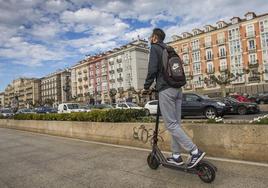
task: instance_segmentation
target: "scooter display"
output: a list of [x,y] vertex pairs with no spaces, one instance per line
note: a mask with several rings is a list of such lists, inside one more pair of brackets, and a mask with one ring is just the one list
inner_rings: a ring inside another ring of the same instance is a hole
[[187,168],[187,162],[183,165],[176,165],[168,162],[166,158],[158,146],[159,122],[160,111],[159,102],[158,103],[157,108],[157,112],[155,128],[152,139],[152,150],[150,154],[148,155],[147,160],[148,165],[150,168],[155,170],[161,165],[164,167],[170,168],[176,170],[184,172],[198,175],[201,180],[206,183],[210,183],[214,181],[216,174],[217,168],[211,163],[205,160],[201,160],[195,167],[191,168]]

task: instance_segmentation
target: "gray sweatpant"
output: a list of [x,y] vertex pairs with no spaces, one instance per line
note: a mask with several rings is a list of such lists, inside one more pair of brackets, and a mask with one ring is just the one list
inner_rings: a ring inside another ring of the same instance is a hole
[[171,134],[171,149],[174,155],[175,154],[180,154],[181,152],[181,147],[187,151],[190,152],[196,149],[197,147],[187,135],[181,127],[181,114],[182,94],[182,90],[180,89],[173,88],[169,88],[159,92],[159,103],[162,116],[164,120],[165,125],[167,129]]

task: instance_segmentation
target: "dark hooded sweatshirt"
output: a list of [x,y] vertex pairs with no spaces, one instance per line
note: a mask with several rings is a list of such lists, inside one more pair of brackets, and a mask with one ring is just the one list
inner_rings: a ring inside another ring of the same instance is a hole
[[151,46],[149,58],[148,71],[144,86],[144,89],[148,90],[156,78],[156,90],[159,92],[168,88],[170,88],[170,87],[166,82],[163,77],[162,68],[162,59],[163,47],[159,46],[162,45],[166,45],[162,42],[157,44],[152,44]]

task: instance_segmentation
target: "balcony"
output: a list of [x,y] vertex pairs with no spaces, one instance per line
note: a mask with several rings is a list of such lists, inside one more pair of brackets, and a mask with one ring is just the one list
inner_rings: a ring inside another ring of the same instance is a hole
[[112,83],[115,83],[115,79],[110,79],[111,84]]
[[82,86],[78,86],[79,89],[81,90],[83,87]]
[[181,52],[184,54],[187,53],[189,53],[189,48],[182,48]]
[[118,82],[122,82],[124,80],[122,79],[124,78],[121,77],[117,78],[117,80]]
[[259,66],[258,60],[254,60],[256,61],[252,61],[248,62],[248,67],[251,68],[258,68]]
[[192,46],[192,51],[197,51],[201,48],[199,46]]
[[117,72],[122,72],[124,70],[121,68],[117,68]]
[[227,52],[223,53],[218,54],[220,53],[217,54],[218,58],[223,59],[225,59],[227,56]]
[[254,46],[250,48],[247,47],[247,51],[250,53],[256,53],[257,51],[257,46]]
[[207,42],[202,45],[206,48],[211,48],[212,47],[212,43],[211,42]]
[[228,67],[226,66],[219,66],[219,70],[220,72],[224,72],[228,70]]
[[215,72],[215,68],[211,68],[213,69],[206,69],[206,73],[209,74],[214,74]]
[[110,70],[109,72],[110,74],[114,74],[116,72],[114,70]]
[[114,61],[109,61],[109,65],[114,65]]
[[89,86],[88,85],[84,85],[84,88],[88,88]]
[[260,82],[260,76],[251,76],[253,77],[249,77],[248,80],[250,82]]
[[214,57],[214,55],[209,56],[211,57],[205,56],[204,55],[204,59],[207,61],[212,61]]
[[224,39],[218,39],[217,41],[217,45],[220,45],[218,46],[223,45],[226,43],[226,42],[227,41],[223,38]]
[[87,77],[83,77],[83,80],[86,81],[89,79]]
[[81,75],[83,73],[80,71],[78,71],[78,75]]
[[254,31],[255,32],[251,32],[245,33],[245,37],[248,38],[254,38],[256,36],[256,32]]
[[85,73],[87,73],[87,70],[85,69],[82,71]]
[[82,78],[78,78],[78,81],[81,82],[82,82]]

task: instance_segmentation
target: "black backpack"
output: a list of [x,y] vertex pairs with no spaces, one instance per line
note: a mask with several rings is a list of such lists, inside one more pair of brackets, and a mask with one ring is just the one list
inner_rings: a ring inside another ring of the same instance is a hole
[[157,44],[163,48],[162,61],[162,71],[164,79],[167,83],[170,86],[176,88],[180,88],[186,84],[186,79],[183,66],[183,62],[179,56],[171,46],[168,46],[164,44]]

